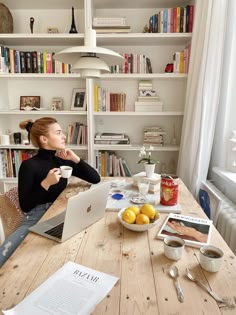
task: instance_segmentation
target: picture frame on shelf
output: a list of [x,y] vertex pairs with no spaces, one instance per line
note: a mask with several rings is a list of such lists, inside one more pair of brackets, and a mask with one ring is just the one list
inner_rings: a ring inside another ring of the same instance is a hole
[[20,96],[20,110],[39,110],[40,108],[40,96]]
[[76,88],[74,89],[73,90],[72,97],[71,110],[81,111],[85,111],[86,109],[86,89],[82,88]]
[[51,110],[55,111],[59,111],[63,110],[63,98],[61,97],[53,97],[52,99],[52,103]]
[[51,34],[58,33],[59,33],[59,31],[57,27],[47,27],[47,33]]

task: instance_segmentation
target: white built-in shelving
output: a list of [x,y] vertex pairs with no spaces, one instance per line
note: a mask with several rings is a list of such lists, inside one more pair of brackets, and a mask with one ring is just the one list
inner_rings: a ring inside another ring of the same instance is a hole
[[[159,0],[135,1],[96,0],[92,1],[93,16],[127,16],[128,22],[131,26],[131,32],[127,34],[97,34],[97,45],[109,48],[119,53],[129,53],[146,54],[152,61],[153,74],[104,74],[97,80],[80,78],[78,74],[0,74],[0,133],[5,133],[7,129],[13,132],[19,131],[19,121],[30,118],[35,119],[41,116],[52,116],[57,118],[63,129],[66,133],[67,125],[75,121],[81,121],[88,124],[88,137],[89,141],[87,146],[68,146],[79,151],[95,167],[95,157],[98,150],[107,150],[118,151],[126,160],[133,172],[142,170],[142,166],[138,165],[138,152],[142,146],[143,136],[142,130],[144,126],[153,125],[161,125],[167,133],[165,140],[165,146],[155,148],[153,154],[162,162],[168,163],[177,166],[183,118],[187,80],[187,74],[164,73],[165,65],[171,62],[175,51],[182,50],[192,39],[192,33],[142,33],[143,27],[148,23],[149,17],[162,8],[191,4],[194,1],[182,0]],[[84,45],[85,16],[83,1],[76,0],[38,1],[23,0],[19,1],[11,0],[5,0],[4,4],[11,10],[14,21],[14,34],[0,34],[0,44],[24,51],[43,51],[56,52],[71,46]],[[126,112],[93,112],[93,104],[94,100],[93,89],[95,83],[110,92],[127,93],[127,103]],[[164,110],[160,112],[134,112],[134,104],[138,96],[138,80],[152,80],[154,89],[157,91],[164,103]],[[131,145],[119,146],[94,145],[93,140],[96,132],[123,132],[129,134],[131,141]],[[73,88],[86,88],[88,112],[70,111],[72,92]],[[45,110],[28,112],[16,110],[19,106],[20,95],[41,95],[41,105]],[[51,111],[51,101],[54,96],[63,97],[64,111]],[[78,34],[69,34],[72,5],[75,9],[75,17]],[[46,34],[47,27],[59,27],[59,34]],[[35,19],[34,35],[30,33],[29,19],[32,15]],[[12,145],[8,148],[22,149],[26,148],[24,145]],[[171,144],[174,137],[176,141],[176,145]]]

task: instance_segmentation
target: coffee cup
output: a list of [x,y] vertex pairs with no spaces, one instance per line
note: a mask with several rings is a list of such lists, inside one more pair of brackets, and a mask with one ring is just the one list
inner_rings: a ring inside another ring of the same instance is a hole
[[69,178],[71,176],[72,172],[72,167],[68,166],[62,166],[60,167],[61,175],[63,178]]
[[224,255],[222,250],[214,246],[208,245],[207,245],[200,248],[200,264],[203,269],[210,272],[215,272],[219,271],[223,261],[223,257]]
[[182,239],[178,237],[172,236],[166,236],[164,239],[164,253],[167,258],[177,261],[177,260],[181,259],[183,251],[185,245],[185,241]]

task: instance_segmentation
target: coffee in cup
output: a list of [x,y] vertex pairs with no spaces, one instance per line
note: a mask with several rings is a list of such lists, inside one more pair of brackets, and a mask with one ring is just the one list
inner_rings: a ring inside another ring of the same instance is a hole
[[176,261],[180,259],[182,255],[185,244],[185,241],[182,239],[178,237],[172,236],[166,236],[164,240],[164,253],[167,258],[174,260],[176,260]]
[[207,271],[211,272],[215,272],[219,271],[223,261],[223,254],[222,250],[214,246],[208,245],[200,248],[200,263],[201,267]]
[[68,166],[62,166],[60,167],[61,175],[63,178],[69,178],[71,176],[72,172],[72,167]]

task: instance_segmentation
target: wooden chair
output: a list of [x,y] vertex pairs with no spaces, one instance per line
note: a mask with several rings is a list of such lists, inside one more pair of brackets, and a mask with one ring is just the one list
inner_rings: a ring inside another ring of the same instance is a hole
[[14,187],[4,194],[0,195],[0,244],[2,244],[7,237],[19,227],[22,221],[24,215],[21,209],[20,209],[18,197],[18,191],[17,187]]

